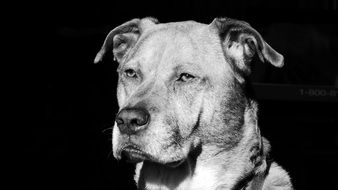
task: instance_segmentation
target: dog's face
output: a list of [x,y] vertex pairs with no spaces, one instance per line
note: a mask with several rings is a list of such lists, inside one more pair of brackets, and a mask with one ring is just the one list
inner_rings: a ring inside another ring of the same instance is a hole
[[262,60],[267,60],[277,66],[282,66],[283,57],[264,42],[258,33],[245,23],[228,19],[216,19],[209,25],[200,24],[195,22],[186,22],[163,24],[159,24],[153,19],[146,18],[141,20],[136,19],[126,23],[115,29],[108,35],[104,44],[94,61],[99,62],[107,52],[112,51],[119,64],[118,68],[119,78],[117,92],[118,103],[120,108],[113,131],[113,152],[115,157],[119,159],[123,154],[129,159],[137,162],[145,160],[175,166],[187,158],[190,152],[200,145],[214,145],[227,149],[237,144],[242,136],[240,127],[243,123],[244,109],[246,99],[240,86],[245,83],[244,79],[250,72],[250,60],[256,52]]

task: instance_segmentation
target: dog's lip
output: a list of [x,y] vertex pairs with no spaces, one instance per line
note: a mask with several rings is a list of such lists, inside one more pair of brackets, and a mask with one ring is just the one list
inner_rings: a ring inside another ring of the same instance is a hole
[[127,162],[136,163],[141,162],[145,160],[152,160],[152,156],[149,154],[141,150],[138,146],[131,144],[124,146],[121,150],[121,154],[122,158],[126,158]]
[[164,165],[168,166],[172,168],[175,168],[181,165],[185,160],[186,159],[183,159],[175,161],[165,163]]
[[133,144],[128,144],[124,146],[123,147],[120,152],[121,158],[126,160],[127,162],[134,163],[138,163],[143,161],[147,161],[156,163],[173,168],[175,168],[181,165],[185,160],[185,159],[176,160],[168,162],[164,162],[157,159],[148,153],[139,148],[137,145]]

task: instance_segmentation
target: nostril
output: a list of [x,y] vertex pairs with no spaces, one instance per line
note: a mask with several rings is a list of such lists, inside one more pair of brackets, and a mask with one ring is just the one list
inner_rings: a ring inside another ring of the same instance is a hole
[[138,125],[139,122],[138,119],[134,118],[135,119],[131,119],[130,122],[131,125]]
[[116,118],[116,123],[119,125],[124,124],[124,123],[123,119],[119,118]]
[[139,125],[140,126],[145,124],[144,120],[141,119],[136,121],[137,125]]
[[145,110],[143,110],[137,120],[137,125],[141,126],[147,124],[149,121],[150,116],[149,113]]
[[141,119],[136,119],[136,124],[139,126],[144,125],[148,122],[145,121],[148,121],[144,118],[139,118]]
[[132,119],[130,122],[131,125],[141,126],[146,124],[147,123],[146,120],[145,120],[142,118],[134,118],[136,119]]

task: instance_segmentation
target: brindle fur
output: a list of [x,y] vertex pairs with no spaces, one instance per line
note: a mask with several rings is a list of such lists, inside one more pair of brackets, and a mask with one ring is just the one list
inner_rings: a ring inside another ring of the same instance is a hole
[[[154,18],[133,19],[116,28],[109,33],[100,51],[95,58],[95,63],[99,62],[111,51],[118,63],[119,80],[117,90],[118,101],[120,109],[134,107],[140,107],[149,111],[151,118],[150,122],[144,129],[133,135],[122,134],[115,123],[113,131],[113,152],[116,159],[121,159],[121,152],[125,146],[132,144],[151,156],[151,158],[138,163],[136,167],[135,178],[138,188],[152,190],[161,189],[208,190],[253,189],[293,189],[288,174],[274,162],[269,162],[268,155],[270,146],[267,140],[261,137],[257,122],[257,103],[248,96],[247,88],[249,84],[246,79],[251,72],[250,68],[251,60],[255,54],[263,61],[267,61],[278,67],[283,66],[283,56],[273,50],[249,24],[241,21],[225,18],[217,18],[209,25],[202,24],[192,21],[161,24]],[[188,73],[196,77],[183,82],[178,80],[182,73]],[[133,69],[137,73],[134,78],[127,77],[125,73],[126,69]],[[183,161],[177,167],[170,167],[165,164],[176,161]]]

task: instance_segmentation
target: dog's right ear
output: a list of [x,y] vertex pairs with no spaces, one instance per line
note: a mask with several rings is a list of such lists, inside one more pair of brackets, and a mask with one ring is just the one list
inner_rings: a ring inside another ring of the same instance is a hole
[[157,20],[153,18],[145,18],[143,19],[134,19],[127,22],[121,25],[110,31],[106,38],[100,50],[97,54],[94,60],[94,63],[97,63],[103,60],[104,56],[108,53],[113,53],[115,59],[120,63],[126,56],[131,48],[135,45],[143,31],[150,25],[157,24]]

